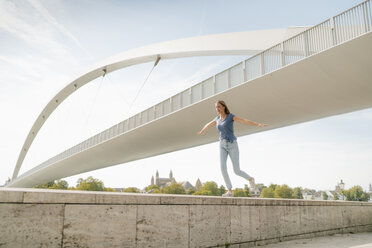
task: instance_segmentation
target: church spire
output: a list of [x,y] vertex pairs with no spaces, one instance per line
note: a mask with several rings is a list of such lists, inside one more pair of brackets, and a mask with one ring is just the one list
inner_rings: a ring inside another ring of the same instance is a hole
[[202,185],[200,179],[198,178],[196,182],[195,187],[196,190],[200,190],[200,189]]
[[171,169],[170,171],[169,178],[172,179],[173,178],[173,174]]

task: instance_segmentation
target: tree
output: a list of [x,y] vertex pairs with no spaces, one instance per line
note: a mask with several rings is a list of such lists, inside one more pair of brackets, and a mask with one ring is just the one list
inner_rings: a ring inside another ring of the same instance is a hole
[[161,188],[161,193],[168,194],[186,194],[186,192],[184,188],[181,184],[174,182],[169,185],[168,185],[162,189]]
[[339,196],[337,192],[334,192],[333,194],[334,200],[339,200]]
[[56,181],[55,181],[51,188],[52,189],[68,189],[68,185],[69,186],[67,181],[63,180],[58,180]]
[[226,189],[222,184],[219,188],[217,195],[220,196],[226,192]]
[[302,190],[302,188],[301,187],[297,187],[293,189],[293,198],[296,199],[303,199]]
[[64,180],[55,180],[57,181],[52,181],[42,184],[34,186],[34,188],[38,188],[51,189],[68,189],[68,182]]
[[250,193],[249,190],[248,185],[247,186],[246,184],[244,189],[238,188],[236,188],[233,192],[234,197],[250,197]]
[[271,184],[268,186],[273,189],[274,192],[275,190],[278,185],[276,184]]
[[284,184],[280,186],[276,186],[274,193],[274,197],[276,198],[280,198],[291,199],[293,194],[293,193],[292,189],[285,184]]
[[211,195],[220,195],[221,192],[220,191],[218,187],[217,183],[216,183],[212,181],[211,182],[207,182],[203,184],[201,190],[205,190],[211,192]]
[[351,201],[369,201],[370,197],[370,196],[368,193],[364,192],[361,186],[355,186],[348,190],[345,190],[342,192],[343,194],[346,198],[346,200]]
[[151,191],[151,192],[155,190],[159,190],[159,187],[156,185],[150,185],[146,187],[145,190],[147,192]]
[[323,200],[328,200],[328,196],[326,192],[323,192],[322,194]]
[[261,197],[264,198],[274,198],[274,190],[270,187],[266,188],[263,188],[261,193]]
[[112,188],[108,187],[109,188],[105,188],[105,191],[110,192],[118,192],[118,191]]
[[187,195],[191,195],[195,193],[196,192],[194,188],[189,188],[186,192]]
[[211,195],[218,196],[222,195],[221,192],[222,191],[218,188],[217,183],[216,183],[212,181],[208,181],[210,182],[206,182],[201,186],[200,190],[197,191],[193,194],[196,195]]
[[51,181],[43,184],[35,185],[34,188],[41,188],[48,189],[53,186],[54,182],[55,181]]
[[244,189],[240,188],[235,188],[233,192],[233,196],[236,197],[246,197],[246,193],[245,193]]
[[249,188],[247,184],[244,185],[244,190],[247,197],[250,197],[251,196]]
[[155,190],[151,191],[151,194],[161,194],[162,193],[160,189],[153,189]]
[[105,189],[103,182],[90,176],[86,179],[79,178],[77,182],[76,189],[77,190],[97,191],[104,191]]
[[140,190],[138,188],[134,187],[127,187],[129,188],[125,188],[123,191],[123,192],[132,193],[140,193]]

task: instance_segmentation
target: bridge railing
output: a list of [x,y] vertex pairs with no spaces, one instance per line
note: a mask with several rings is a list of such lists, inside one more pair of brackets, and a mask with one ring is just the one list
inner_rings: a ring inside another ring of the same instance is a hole
[[311,28],[233,66],[179,93],[131,117],[96,135],[42,163],[39,167],[59,161],[101,143],[155,120],[217,94],[243,83],[272,72],[312,55],[320,52],[369,32],[372,30],[371,0],[368,0]]

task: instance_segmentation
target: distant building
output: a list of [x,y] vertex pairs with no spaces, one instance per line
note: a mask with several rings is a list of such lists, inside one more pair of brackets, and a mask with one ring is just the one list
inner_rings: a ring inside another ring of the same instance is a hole
[[176,182],[174,177],[172,171],[170,171],[169,176],[169,178],[161,178],[159,177],[159,173],[160,172],[156,171],[155,183],[152,175],[151,184],[152,185],[156,185],[160,188],[164,188],[168,183]]
[[335,187],[335,191],[339,193],[344,190],[345,185],[342,179],[341,179],[340,183],[338,183]]
[[338,200],[345,200],[345,196],[342,194],[344,193],[342,193],[345,188],[345,184],[341,178],[340,184],[339,182],[335,187],[335,191],[334,193],[338,196]]
[[200,190],[200,189],[202,185],[200,179],[198,178],[195,185],[195,189],[196,191]]
[[[323,195],[323,193],[327,195],[327,200],[332,201],[336,200],[341,201],[345,200],[345,196],[342,193],[342,192],[345,188],[345,184],[342,180],[335,186],[335,190],[327,190],[315,192],[313,192],[312,200],[324,200]],[[309,198],[305,198],[305,196],[304,195],[304,199],[307,199]]]
[[[151,181],[151,185],[156,185],[160,188],[159,189],[163,188],[172,183],[177,183],[173,175],[172,171],[170,171],[169,176],[168,178],[160,178],[159,175],[158,171],[156,171],[155,179],[155,181],[153,176],[152,175]],[[195,189],[195,188],[191,183],[187,181],[182,181],[184,182],[179,182],[184,188],[186,191],[191,188]],[[199,182],[201,181],[198,178]],[[197,182],[198,184],[198,181]]]
[[304,191],[302,192],[303,198],[303,199],[307,200],[311,200],[311,199],[313,195],[310,191]]
[[[342,195],[340,190],[339,192],[337,191],[328,190],[324,192],[327,194],[328,197],[328,200],[337,200],[335,199],[340,200],[344,200],[344,198],[343,193]],[[335,198],[336,196],[336,199]]]
[[182,181],[184,182],[179,182],[179,184],[181,184],[185,190],[186,191],[191,188],[195,190],[195,188],[191,183],[187,181]]
[[322,200],[323,198],[322,197],[322,193],[324,192],[320,191],[316,191],[313,196],[313,199],[311,200]]
[[312,189],[310,189],[304,188],[306,189],[302,190],[303,199],[308,200],[315,200],[315,196],[316,190]]
[[303,199],[306,200],[323,200],[323,191],[317,191],[314,189],[310,189],[304,188],[306,189],[302,190]]

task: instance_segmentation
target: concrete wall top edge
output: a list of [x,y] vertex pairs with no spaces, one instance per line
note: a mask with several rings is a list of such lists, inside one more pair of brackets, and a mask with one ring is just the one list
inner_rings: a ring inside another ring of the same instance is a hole
[[99,192],[77,191],[56,190],[36,189],[12,188],[0,188],[0,204],[5,203],[54,204],[76,204],[115,205],[233,205],[240,206],[244,205],[249,206],[367,206],[372,207],[372,203],[364,202],[336,201],[318,201],[310,200],[288,199],[274,199],[252,198],[243,198],[239,197],[229,198],[225,198],[214,196],[199,196],[177,195],[151,194],[120,193],[114,192]]

